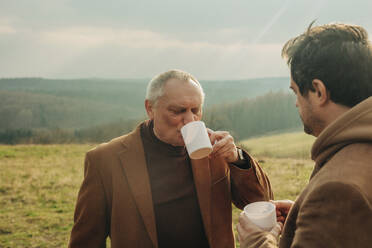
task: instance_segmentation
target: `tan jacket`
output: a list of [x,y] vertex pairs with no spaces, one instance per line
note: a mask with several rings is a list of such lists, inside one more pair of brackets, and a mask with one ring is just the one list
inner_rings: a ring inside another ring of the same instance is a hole
[[[158,248],[155,218],[148,172],[139,127],[135,131],[124,136],[117,138],[106,144],[103,144],[87,153],[85,162],[84,179],[78,196],[74,218],[74,224],[71,234],[69,247],[89,248],[100,247],[105,247],[105,240],[108,235],[111,239],[111,247],[116,248]],[[229,165],[221,160],[207,158],[199,160],[192,160],[192,169],[203,222],[210,247],[221,248],[234,248],[234,239],[232,229],[232,221],[231,204],[232,198],[238,207],[242,207],[247,203],[260,200],[267,200],[272,197],[271,187],[267,177],[255,161],[251,161],[252,169],[244,170]]]
[[[324,130],[317,139],[312,148],[312,158],[316,163],[309,183],[296,201],[287,217],[279,247],[283,248],[290,247],[314,247],[318,248],[344,247],[357,248],[372,247],[372,96],[341,116]],[[242,247],[277,247],[276,241],[268,233],[256,233],[248,238]]]

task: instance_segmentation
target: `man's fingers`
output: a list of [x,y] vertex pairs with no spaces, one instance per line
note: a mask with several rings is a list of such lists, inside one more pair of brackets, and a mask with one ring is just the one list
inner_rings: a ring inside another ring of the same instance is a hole
[[209,132],[211,133],[209,137],[211,142],[213,146],[212,149],[212,153],[208,156],[220,157],[224,158],[227,162],[232,162],[236,161],[238,156],[237,151],[237,149],[235,145],[233,137],[226,131],[217,131],[213,132]]
[[206,128],[209,138],[214,132],[212,129],[208,128]]
[[271,200],[271,202],[275,204],[277,213],[277,216],[279,216],[278,213],[279,210],[281,216],[286,216],[294,203],[293,201],[289,200],[274,200],[276,201]]
[[243,210],[240,214],[238,222],[239,222],[239,224],[243,226],[244,227],[245,227],[245,223],[248,223],[246,222],[250,220],[248,218],[245,214]]
[[276,209],[276,215],[277,217],[282,216],[282,212],[278,209]]
[[294,201],[290,200],[271,200],[271,202],[275,204],[277,208],[288,208],[288,207],[290,208],[294,203]]
[[210,137],[212,137],[219,140],[223,138],[224,137],[230,133],[226,131],[213,131],[210,129],[208,130],[212,131],[210,133]]
[[241,225],[238,223],[237,225],[236,223],[236,228],[238,235],[238,239],[240,243],[244,240],[245,236],[242,229]]
[[218,153],[221,148],[225,148],[230,142],[233,147],[234,145],[234,144],[232,136],[227,132],[223,132],[217,136],[215,136],[217,140],[216,141],[218,142],[214,143],[213,144],[213,153],[216,154]]
[[239,218],[239,222],[243,229],[249,231],[251,231],[255,229],[259,229],[260,231],[260,228],[256,225],[245,215],[244,211],[242,211]]
[[280,234],[283,226],[282,223],[278,222],[277,223],[272,229],[270,232],[271,233],[276,237],[279,237]]
[[207,132],[212,145],[216,143],[217,139],[216,140],[216,135],[214,131],[208,128],[207,127]]
[[[230,153],[234,152],[235,150],[235,145],[233,143],[229,143],[229,142],[225,140],[221,140],[221,143],[216,144],[214,148],[213,154],[216,156],[220,156],[226,157],[228,153],[230,156],[231,155]],[[225,153],[225,156],[224,155]]]
[[282,216],[278,216],[280,217],[277,217],[277,222],[279,222],[284,223],[285,219],[286,218]]
[[228,132],[224,131],[214,131],[210,129],[207,129],[207,130],[210,140],[212,144],[213,145],[214,145],[221,140],[227,135],[229,134]]

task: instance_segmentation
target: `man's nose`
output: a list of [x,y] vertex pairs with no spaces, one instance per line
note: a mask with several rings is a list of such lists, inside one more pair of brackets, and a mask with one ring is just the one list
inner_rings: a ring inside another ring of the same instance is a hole
[[191,111],[187,111],[184,116],[184,125],[185,125],[190,122],[195,121],[195,116],[193,112]]

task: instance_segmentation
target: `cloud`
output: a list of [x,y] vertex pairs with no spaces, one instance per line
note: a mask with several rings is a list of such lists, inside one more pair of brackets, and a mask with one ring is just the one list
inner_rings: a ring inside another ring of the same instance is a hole
[[0,24],[0,35],[7,34],[12,34],[16,33],[16,29],[13,27],[8,25],[4,25]]
[[[150,77],[162,71],[172,68],[186,69],[202,78],[218,78],[222,79],[231,78],[260,77],[260,73],[264,73],[268,76],[287,75],[277,63],[281,63],[280,58],[281,44],[277,43],[253,44],[233,39],[221,42],[217,39],[213,41],[184,40],[167,33],[154,32],[150,30],[106,27],[81,26],[77,27],[62,28],[51,31],[34,31],[25,29],[17,32],[10,43],[23,49],[8,49],[3,51],[3,58],[0,62],[0,76],[12,77],[17,76],[31,76],[62,77]],[[241,30],[233,29],[219,30],[218,34],[238,35]],[[27,53],[21,61],[17,58]],[[268,68],[274,68],[271,72]],[[17,51],[16,53],[8,51]]]
[[[169,49],[174,48],[191,50],[208,49],[218,50],[221,49],[228,51],[237,51],[243,49],[256,49],[260,50],[272,47],[274,44],[252,44],[245,42],[229,41],[219,42],[219,40],[209,41],[198,41],[177,39],[169,34],[156,32],[148,30],[113,28],[105,27],[93,27],[87,26],[85,27],[75,27],[43,32],[40,33],[41,41],[46,43],[66,46],[87,47],[97,47],[110,44],[128,47],[138,49],[144,48],[163,49]],[[217,35],[236,35],[241,31],[232,29],[225,29],[217,31]]]
[[134,48],[144,48],[148,47],[161,48],[165,48],[171,46],[180,46],[179,42],[175,40],[169,40],[162,34],[146,30],[141,30],[117,28],[118,29],[107,27],[91,27],[88,26],[84,27],[75,27],[43,32],[41,34],[42,41],[47,43],[62,44],[79,47],[96,47],[111,44],[124,46]]
[[0,77],[34,76],[55,77],[150,77],[168,68],[178,68],[188,70],[200,78],[217,79],[275,76],[287,76],[287,68],[280,56],[281,46],[290,38],[302,33],[310,22],[316,18],[319,24],[335,21],[350,22],[364,26],[370,32],[372,24],[370,13],[372,2],[365,0],[349,1],[345,0],[281,1],[274,0],[260,1],[252,1],[240,0],[231,2],[207,0],[201,2],[196,0],[182,1],[158,1],[148,2],[129,0],[110,0],[109,3],[98,0],[68,0],[52,1],[38,0],[32,1],[20,0],[18,1],[5,1],[0,10]]
[[12,23],[14,20],[13,18],[5,17],[0,17],[0,35],[11,34],[13,34],[17,32],[16,28],[12,25]]

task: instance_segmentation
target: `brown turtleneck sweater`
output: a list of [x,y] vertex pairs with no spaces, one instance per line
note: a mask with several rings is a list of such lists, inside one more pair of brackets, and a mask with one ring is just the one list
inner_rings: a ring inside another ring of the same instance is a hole
[[159,248],[171,247],[184,248],[205,248],[209,247],[203,224],[195,188],[190,160],[184,147],[175,147],[163,142],[156,137],[153,131],[153,123],[150,121],[141,125],[141,135],[145,153],[150,180],[156,223]]

